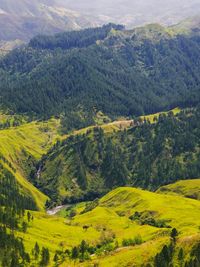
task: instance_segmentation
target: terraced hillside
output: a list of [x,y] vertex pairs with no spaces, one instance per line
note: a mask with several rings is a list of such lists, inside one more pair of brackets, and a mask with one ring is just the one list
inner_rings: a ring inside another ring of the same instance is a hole
[[191,180],[183,180],[176,182],[176,183],[161,187],[158,191],[160,193],[172,194],[176,194],[181,195],[188,198],[200,200],[200,180],[198,179],[195,179]]
[[[53,262],[55,251],[59,249],[58,260],[59,266],[101,266],[146,266],[148,263],[155,267],[155,255],[160,252],[165,244],[168,245],[173,241],[173,254],[170,259],[174,266],[180,266],[180,260],[183,265],[190,257],[190,253],[192,249],[195,251],[196,245],[200,240],[199,228],[200,224],[199,209],[200,211],[200,202],[179,196],[154,193],[133,188],[117,188],[99,200],[92,202],[80,204],[64,208],[62,214],[65,218],[55,216],[51,217],[42,213],[36,212],[32,212],[34,219],[29,225],[27,231],[23,236],[27,250],[31,250],[37,240],[40,247],[43,246],[50,248],[51,262],[50,267]],[[82,240],[86,240],[87,248],[84,252],[84,261],[80,253],[73,259],[71,252],[74,247],[78,247]],[[175,242],[169,237],[174,227],[177,229],[178,233]],[[183,258],[179,259],[178,257],[181,247],[183,250]],[[68,250],[67,254],[63,252]],[[74,214],[72,218],[72,210]],[[19,236],[23,235],[19,232]]]

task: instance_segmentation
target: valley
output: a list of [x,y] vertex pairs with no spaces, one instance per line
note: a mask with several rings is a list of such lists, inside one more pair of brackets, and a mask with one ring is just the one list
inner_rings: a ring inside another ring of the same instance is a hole
[[[37,242],[40,248],[45,247],[49,250],[49,261],[48,266],[99,266],[116,266],[116,261],[122,266],[134,265],[141,266],[141,257],[146,259],[143,264],[155,266],[156,254],[161,253],[163,246],[172,242],[170,235],[173,228],[177,229],[178,235],[173,246],[173,253],[170,260],[179,265],[178,253],[182,247],[185,252],[182,261],[186,262],[190,257],[191,251],[198,244],[200,236],[199,229],[200,223],[199,219],[200,201],[194,199],[190,199],[189,195],[199,194],[199,179],[182,181],[186,193],[182,193],[179,184],[161,187],[155,192],[151,192],[129,187],[120,187],[108,193],[102,197],[88,201],[57,207],[57,212],[49,215],[44,211],[45,201],[49,199],[29,183],[31,170],[41,158],[49,158],[44,155],[53,149],[59,148],[56,142],[65,145],[67,140],[77,137],[92,136],[93,131],[97,133],[102,129],[109,137],[124,133],[145,127],[147,132],[147,126],[154,127],[164,118],[182,118],[184,113],[190,117],[194,110],[182,111],[178,108],[168,112],[146,116],[129,121],[118,121],[74,131],[67,135],[61,134],[60,120],[53,118],[47,121],[27,122],[24,116],[21,125],[0,130],[0,137],[1,143],[0,150],[6,159],[1,158],[2,165],[13,173],[24,194],[31,195],[40,211],[30,211],[33,220],[27,221],[26,231],[16,230],[15,235],[23,239],[26,251],[30,254],[30,258],[36,265],[40,262],[31,252]],[[72,256],[72,251],[79,246],[82,240],[86,243],[84,253]],[[12,117],[1,115],[5,122]],[[43,174],[43,167],[40,171],[40,180]],[[184,244],[188,238],[191,243]],[[49,195],[52,199],[53,195]]]
[[[110,23],[100,27],[91,27],[89,16],[83,21],[75,11],[69,23],[75,31],[60,33],[60,14],[66,18],[68,10],[57,10],[56,1],[44,1],[42,7],[36,1],[29,5],[29,1],[22,1],[19,6],[0,0],[3,10],[12,14],[16,12],[26,17],[31,15],[34,19],[43,14],[44,18],[52,16],[53,30],[46,21],[44,33],[33,37],[24,45],[0,56],[0,241],[0,267],[73,267],[105,267],[109,266],[118,267],[200,267],[200,105],[199,77],[200,55],[200,21],[198,17],[188,19],[174,26],[163,26],[155,23],[127,30],[123,25]],[[82,24],[89,23],[89,28],[78,30]],[[55,20],[59,29],[54,30]],[[74,16],[80,24],[74,24]],[[38,20],[39,26],[44,25]]]
[[[191,247],[198,243],[200,237],[199,232],[199,215],[200,203],[196,200],[190,200],[182,197],[158,194],[131,188],[118,188],[99,200],[98,206],[90,211],[80,214],[84,210],[85,204],[74,206],[78,213],[73,218],[67,217],[64,218],[56,216],[48,216],[39,212],[33,213],[34,219],[32,223],[28,226],[27,233],[23,235],[26,248],[31,250],[37,240],[39,245],[49,247],[52,259],[56,250],[60,250],[60,257],[58,261],[63,266],[69,265],[86,266],[92,266],[98,263],[98,266],[116,266],[116,261],[122,266],[133,264],[140,266],[142,256],[146,261],[142,263],[153,263],[152,260],[165,244],[170,244],[170,232],[174,226],[179,232],[176,243],[173,257],[173,261],[178,263],[176,258],[179,251],[182,246],[184,247],[184,260],[189,259],[190,255]],[[94,247],[99,243],[103,242],[102,247],[84,263],[80,263],[76,260],[71,260],[67,254],[62,255],[62,251],[78,245],[81,240],[85,240],[89,245]],[[139,244],[134,245],[129,239],[140,238]],[[155,226],[156,222],[161,225],[167,224],[163,226]],[[88,225],[88,229],[84,230],[84,225]],[[190,239],[190,243],[185,244],[187,239]],[[62,264],[62,257],[64,257],[65,263]]]

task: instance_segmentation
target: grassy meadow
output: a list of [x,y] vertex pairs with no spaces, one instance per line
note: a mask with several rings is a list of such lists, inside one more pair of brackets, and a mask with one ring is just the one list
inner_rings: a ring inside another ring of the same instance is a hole
[[[60,266],[94,266],[94,264],[98,264],[97,266],[141,266],[141,262],[146,263],[150,261],[161,249],[164,244],[169,243],[171,230],[174,226],[179,232],[177,243],[177,250],[184,245],[184,252],[186,258],[195,242],[200,241],[200,216],[199,218],[200,205],[199,201],[190,199],[175,195],[155,193],[133,188],[117,188],[100,199],[98,205],[93,209],[87,212],[83,213],[87,203],[78,204],[73,207],[76,211],[76,216],[70,218],[66,215],[65,208],[60,211],[58,215],[50,216],[42,212],[32,212],[34,219],[29,225],[27,233],[19,233],[19,236],[23,237],[27,250],[31,251],[36,241],[40,246],[44,246],[50,248],[51,259],[53,259],[54,254],[57,249],[69,249],[80,244],[81,240],[85,240],[89,244],[94,246],[100,243],[106,237],[112,236],[113,240],[113,245],[117,243],[118,247],[111,251],[91,256],[90,260],[84,262],[72,261],[68,258]],[[136,237],[139,235],[142,241],[141,244],[133,246],[123,246],[123,240]],[[167,224],[161,227],[149,225],[141,220],[146,218],[152,218],[157,222],[161,221]],[[137,213],[141,214],[140,218],[130,218]],[[176,267],[176,259],[177,255],[175,253],[174,261]],[[84,225],[88,225],[88,229],[84,230]],[[54,266],[52,261],[50,266]],[[186,242],[190,239],[190,243]]]

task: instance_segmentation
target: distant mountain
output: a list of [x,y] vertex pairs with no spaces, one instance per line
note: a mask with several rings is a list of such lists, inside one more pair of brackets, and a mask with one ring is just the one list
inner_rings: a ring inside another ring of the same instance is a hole
[[111,22],[112,23],[122,24],[129,28],[150,23],[160,23],[166,25],[172,25],[188,17],[198,15],[200,11],[200,4],[199,0],[193,0],[189,1],[185,0],[179,0],[175,1],[171,0],[166,1],[154,0],[145,0],[141,1],[131,0],[103,0],[99,1],[95,0],[79,0],[75,1],[69,0],[37,0],[33,1],[27,0],[22,0],[18,1],[12,0],[0,0],[0,25],[1,29],[0,36],[0,41],[7,41],[16,43],[16,40],[20,40],[26,42],[34,36],[38,34],[52,34],[64,31],[100,26]]
[[200,32],[200,16],[193,16],[195,17],[188,18],[182,21],[176,25],[172,26],[171,29],[173,29],[176,33],[195,34],[199,32]]
[[16,40],[27,41],[34,36],[38,34],[52,34],[63,31],[70,30],[78,29],[95,26],[99,24],[95,19],[87,15],[83,16],[77,12],[55,4],[55,1],[33,0],[35,1],[23,0],[18,1],[12,0],[0,0],[0,26],[1,30],[0,35],[0,41],[7,41],[11,42]]
[[140,1],[136,0],[83,0],[85,1],[79,0],[75,1],[69,0],[58,0],[55,2],[67,7],[77,11],[80,11],[85,14],[94,14],[102,18],[106,21],[123,24],[130,28],[140,25],[148,23],[160,23],[165,25],[169,25],[177,23],[185,18],[199,14],[200,10],[200,0],[175,0],[166,0],[168,1],[160,0],[144,0]]

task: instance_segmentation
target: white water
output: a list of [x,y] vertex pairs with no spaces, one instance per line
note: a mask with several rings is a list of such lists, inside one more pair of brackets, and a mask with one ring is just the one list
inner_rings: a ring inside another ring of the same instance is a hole
[[47,214],[50,215],[54,215],[58,213],[58,212],[64,208],[66,208],[70,206],[71,205],[60,205],[62,206],[58,206],[52,209],[47,210]]

